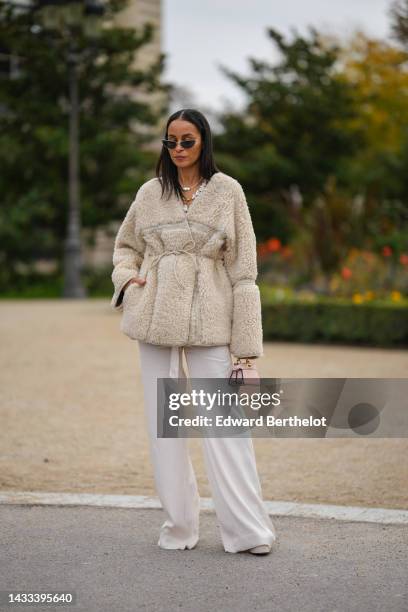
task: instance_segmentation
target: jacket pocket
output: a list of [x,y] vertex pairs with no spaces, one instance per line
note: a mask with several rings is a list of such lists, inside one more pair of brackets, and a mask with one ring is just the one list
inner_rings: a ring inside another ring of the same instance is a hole
[[140,307],[145,286],[135,283],[131,283],[124,292],[123,301],[123,310],[120,328],[123,333],[133,339],[139,339],[140,333],[138,336],[138,324],[140,317],[141,310]]

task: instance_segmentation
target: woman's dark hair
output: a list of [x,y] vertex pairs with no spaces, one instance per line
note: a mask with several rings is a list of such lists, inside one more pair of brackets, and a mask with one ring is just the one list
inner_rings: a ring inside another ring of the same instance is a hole
[[[164,138],[168,140],[168,128],[171,122],[177,119],[183,119],[190,122],[196,126],[200,133],[202,141],[202,147],[199,160],[201,176],[208,180],[219,171],[214,161],[211,129],[207,120],[203,114],[197,110],[193,109],[182,109],[172,114],[168,119]],[[162,189],[162,197],[165,193],[169,198],[173,191],[180,200],[183,193],[178,178],[178,174],[177,167],[171,159],[168,149],[163,145],[161,153],[156,166],[156,176],[160,181]]]

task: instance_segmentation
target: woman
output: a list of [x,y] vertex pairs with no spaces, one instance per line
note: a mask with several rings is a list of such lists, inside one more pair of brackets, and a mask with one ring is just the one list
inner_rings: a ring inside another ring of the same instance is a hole
[[[169,116],[155,178],[147,181],[140,187],[117,234],[114,247],[112,280],[115,288],[111,303],[113,308],[122,311],[121,330],[132,339],[138,340],[146,416],[156,488],[166,517],[160,531],[158,546],[168,549],[193,549],[198,541],[200,503],[196,480],[188,450],[186,438],[157,438],[157,378],[186,377],[182,364],[183,349],[191,378],[228,378],[232,368],[231,352],[237,358],[254,359],[263,355],[261,309],[259,290],[255,282],[257,275],[256,240],[244,192],[236,180],[218,170],[213,159],[211,129],[206,119],[198,110],[184,109]],[[268,554],[276,537],[276,531],[264,507],[251,438],[203,438],[204,457],[225,552],[247,551],[257,554]]]

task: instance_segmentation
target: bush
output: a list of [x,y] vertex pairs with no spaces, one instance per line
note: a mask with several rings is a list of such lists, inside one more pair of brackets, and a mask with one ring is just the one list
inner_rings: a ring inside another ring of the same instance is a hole
[[[26,299],[35,298],[61,298],[63,295],[63,290],[64,282],[62,273],[58,271],[54,273],[37,273],[32,271],[27,274],[21,274],[15,277],[12,284],[2,289],[1,294],[1,298],[22,298]],[[112,265],[105,269],[92,269],[84,267],[82,277],[82,281],[87,291],[88,297],[92,298],[97,297],[109,297],[113,292],[113,287],[111,279],[112,269]]]
[[367,303],[357,304],[350,300],[326,298],[316,298],[312,301],[303,301],[298,298],[293,299],[285,297],[278,299],[272,297],[261,286],[264,340],[290,340],[300,342],[344,343],[388,347],[408,345],[408,300],[402,300],[396,303],[377,300]]

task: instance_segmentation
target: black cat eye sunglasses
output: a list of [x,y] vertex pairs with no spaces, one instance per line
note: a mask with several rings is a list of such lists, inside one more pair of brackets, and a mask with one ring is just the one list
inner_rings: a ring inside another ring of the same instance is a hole
[[[181,142],[180,140],[180,145],[183,149],[192,148],[196,142],[196,140],[182,140]],[[177,141],[173,140],[162,139],[162,142],[165,147],[169,149],[174,149],[177,145]]]

